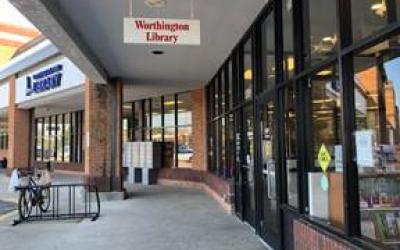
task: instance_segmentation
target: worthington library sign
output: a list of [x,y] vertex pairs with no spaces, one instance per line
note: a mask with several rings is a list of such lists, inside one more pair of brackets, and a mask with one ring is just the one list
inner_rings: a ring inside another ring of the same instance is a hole
[[143,18],[124,18],[124,43],[143,44],[177,45],[200,45],[200,20],[186,19]]

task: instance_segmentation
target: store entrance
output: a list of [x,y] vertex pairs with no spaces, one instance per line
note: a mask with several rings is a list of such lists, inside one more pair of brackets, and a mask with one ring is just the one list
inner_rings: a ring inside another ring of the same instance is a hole
[[262,190],[260,205],[261,224],[260,233],[263,239],[274,249],[281,249],[280,244],[280,216],[278,202],[278,189],[277,187],[278,181],[277,181],[279,170],[277,136],[278,131],[275,116],[276,109],[275,104],[271,97],[269,98],[260,105],[260,135],[261,139],[260,152],[261,160],[258,162],[261,164],[260,168],[261,172],[260,185],[260,190]]
[[250,224],[251,226],[255,227],[255,221],[256,223],[255,215],[256,205],[255,190],[254,161],[255,157],[254,152],[254,128],[253,124],[254,120],[253,113],[253,105],[248,103],[243,109],[243,137],[242,144],[243,156],[240,164],[240,168],[242,179],[243,203],[243,220]]

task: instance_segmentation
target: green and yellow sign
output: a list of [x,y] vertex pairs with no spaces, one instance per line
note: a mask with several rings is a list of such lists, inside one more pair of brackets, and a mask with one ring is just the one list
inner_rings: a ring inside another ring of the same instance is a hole
[[329,152],[324,144],[323,143],[319,151],[318,156],[318,161],[321,168],[324,173],[326,173],[330,164],[331,160],[331,157]]

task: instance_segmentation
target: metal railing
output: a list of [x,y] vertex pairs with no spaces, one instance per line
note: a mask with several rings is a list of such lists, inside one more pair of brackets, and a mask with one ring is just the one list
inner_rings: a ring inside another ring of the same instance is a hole
[[[100,201],[98,191],[96,186],[81,184],[58,184],[60,185],[38,186],[26,186],[16,187],[16,189],[19,193],[19,197],[26,194],[28,192],[32,193],[36,190],[40,190],[48,189],[49,197],[49,203],[48,208],[44,211],[40,208],[39,203],[32,205],[31,211],[29,211],[29,216],[22,217],[20,212],[19,214],[19,218],[13,222],[13,226],[24,222],[48,220],[69,220],[89,218],[94,222],[100,215]],[[21,198],[19,198],[18,208],[22,207]]]

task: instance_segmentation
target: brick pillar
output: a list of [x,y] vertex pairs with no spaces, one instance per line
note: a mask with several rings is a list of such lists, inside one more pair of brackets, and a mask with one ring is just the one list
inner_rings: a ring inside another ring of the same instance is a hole
[[114,81],[107,84],[96,84],[89,80],[85,81],[85,173],[86,181],[91,184],[96,184],[100,191],[122,191],[123,186],[122,173],[122,115],[123,93],[123,83],[119,81]]
[[8,131],[9,135],[8,140],[9,140],[8,157],[8,168],[26,168],[30,167],[30,152],[31,138],[30,129],[32,118],[32,114],[31,110],[27,110],[19,109],[16,104],[16,80],[15,75],[9,79],[9,96],[8,119]]
[[192,113],[193,140],[193,152],[194,150],[193,159],[193,163],[192,168],[198,170],[207,171],[206,150],[206,113],[205,90],[206,89],[203,88],[192,91],[193,108]]

